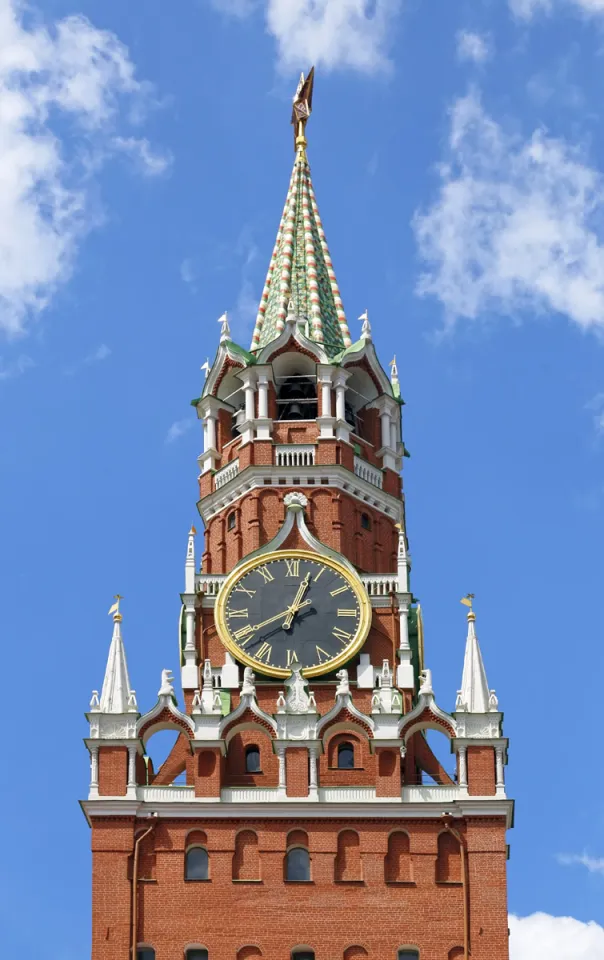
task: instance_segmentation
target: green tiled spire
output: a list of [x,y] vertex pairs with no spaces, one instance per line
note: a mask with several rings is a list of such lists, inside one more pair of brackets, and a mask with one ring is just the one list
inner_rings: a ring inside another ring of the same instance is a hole
[[296,157],[287,197],[258,312],[250,350],[255,352],[280,335],[285,326],[286,318],[291,308],[296,317],[307,319],[310,338],[323,345],[328,355],[333,356],[351,345],[350,334],[314,193],[306,151],[305,124],[309,116],[312,99],[312,72],[306,81],[302,78],[294,104],[294,121],[297,125]]

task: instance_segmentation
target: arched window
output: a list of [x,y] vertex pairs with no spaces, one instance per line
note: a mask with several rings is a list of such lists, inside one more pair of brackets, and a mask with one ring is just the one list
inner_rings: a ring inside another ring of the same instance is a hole
[[251,745],[246,748],[245,753],[245,759],[246,773],[256,773],[261,772],[260,757],[260,752],[259,747],[255,745]]
[[208,960],[209,955],[207,949],[203,948],[193,948],[187,948],[185,955],[186,960]]
[[385,860],[385,880],[390,883],[403,882],[412,882],[412,876],[409,835],[403,831],[396,831],[390,834],[388,842],[388,851]]
[[137,960],[155,960],[155,951],[153,948],[146,946],[139,946],[137,949]]
[[397,956],[397,960],[419,960],[420,956],[419,950],[415,948],[404,948],[399,950]]
[[203,847],[194,846],[187,850],[185,858],[185,880],[192,881],[205,881],[209,879],[209,860],[207,850]]
[[344,830],[339,833],[337,843],[337,852],[335,864],[335,880],[338,882],[362,881],[362,868],[359,837],[355,830]]
[[228,531],[234,530],[236,525],[236,514],[234,510],[228,515],[227,522],[227,527]]
[[346,741],[338,745],[337,758],[337,765],[338,769],[354,769],[354,752],[353,743]]
[[459,843],[455,837],[449,832],[442,832],[438,838],[438,852],[436,866],[436,881],[445,883],[448,882],[453,883],[461,881],[461,853]]
[[262,958],[263,955],[261,950],[253,944],[248,946],[245,946],[239,949],[237,953],[237,960],[256,960],[256,958]]
[[366,513],[361,513],[361,527],[366,530],[371,530],[371,520],[370,516]]
[[278,398],[277,403],[277,420],[311,420],[317,418],[317,405],[316,378],[293,372],[285,377],[277,377]]
[[299,949],[295,949],[291,955],[291,960],[315,960],[315,952],[306,948]]
[[235,841],[235,851],[233,856],[232,869],[232,875],[234,880],[260,880],[260,861],[258,847],[258,839],[256,833],[250,830],[242,830],[237,835]]
[[363,960],[369,956],[368,952],[362,947],[358,945],[353,945],[346,949],[343,956],[343,960]]
[[294,847],[287,850],[285,861],[285,880],[291,882],[310,882],[310,858],[308,849],[301,847]]

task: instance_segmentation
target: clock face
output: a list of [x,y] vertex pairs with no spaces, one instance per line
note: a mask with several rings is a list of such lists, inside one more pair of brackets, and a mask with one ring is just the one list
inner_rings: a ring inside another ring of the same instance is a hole
[[216,601],[215,620],[223,643],[237,659],[270,676],[287,677],[295,667],[302,669],[306,677],[331,672],[350,659],[362,645],[369,629],[371,608],[363,585],[343,564],[315,553],[297,550],[269,553],[244,563],[227,578]]

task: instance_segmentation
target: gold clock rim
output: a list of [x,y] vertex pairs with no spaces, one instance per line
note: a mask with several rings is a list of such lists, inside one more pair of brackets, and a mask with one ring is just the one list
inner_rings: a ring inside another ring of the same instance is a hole
[[360,608],[360,621],[355,638],[342,654],[326,663],[324,669],[319,666],[301,669],[303,674],[307,678],[331,672],[350,660],[365,643],[371,624],[371,604],[361,579],[344,564],[335,559],[312,551],[295,549],[274,551],[247,559],[228,574],[221,587],[215,602],[214,618],[219,637],[226,649],[241,662],[268,676],[278,678],[287,678],[292,672],[285,668],[271,667],[260,662],[249,656],[231,639],[225,616],[226,601],[234,584],[256,567],[276,560],[291,559],[304,559],[322,563],[335,570],[346,579],[358,599]]

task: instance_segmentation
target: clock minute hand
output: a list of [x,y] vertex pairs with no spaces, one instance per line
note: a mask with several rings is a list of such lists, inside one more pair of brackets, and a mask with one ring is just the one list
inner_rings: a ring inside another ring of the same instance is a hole
[[288,630],[291,626],[294,618],[299,609],[310,601],[303,604],[301,602],[310,584],[310,574],[309,572],[300,584],[295,598],[289,609],[286,617],[283,623],[283,628]]
[[[263,627],[268,625],[273,622],[281,618],[289,613],[290,608],[288,606],[287,610],[283,611],[278,614],[267,619],[258,624],[253,625],[249,627],[249,630],[254,632]],[[299,609],[304,606],[308,605],[312,601],[308,600],[300,604],[297,609]]]

